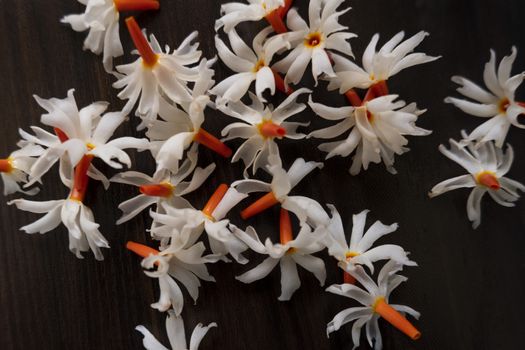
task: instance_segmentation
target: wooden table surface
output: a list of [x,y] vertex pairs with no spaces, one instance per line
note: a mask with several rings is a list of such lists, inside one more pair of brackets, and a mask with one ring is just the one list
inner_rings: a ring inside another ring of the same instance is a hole
[[[341,19],[360,37],[351,41],[358,59],[373,34],[380,31],[383,42],[402,29],[411,34],[424,29],[432,34],[420,46],[427,54],[444,56],[439,61],[404,71],[390,81],[391,90],[429,110],[420,120],[419,125],[434,132],[429,137],[410,137],[411,152],[396,158],[397,175],[391,175],[379,164],[354,177],[348,174],[349,159],[338,158],[327,161],[323,170],[314,172],[294,191],[337,206],[347,227],[351,226],[351,214],[370,208],[370,219],[400,224],[400,230],[381,241],[402,245],[420,265],[403,271],[410,279],[392,295],[396,303],[406,303],[423,314],[417,325],[424,335],[415,343],[381,321],[384,349],[522,349],[525,308],[525,204],[522,199],[514,208],[503,208],[485,197],[481,228],[473,230],[466,216],[467,190],[454,191],[430,201],[426,193],[437,182],[463,173],[461,168],[441,155],[436,148],[450,137],[458,138],[461,129],[471,130],[481,121],[443,103],[443,98],[456,92],[449,76],[459,74],[480,82],[490,48],[496,49],[499,58],[509,53],[512,44],[521,49],[513,72],[525,71],[525,32],[522,27],[525,4],[522,0],[387,0],[349,2],[353,9]],[[100,184],[93,182],[87,200],[112,248],[104,250],[105,260],[97,263],[90,253],[81,261],[68,251],[66,230],[62,226],[44,235],[27,235],[18,229],[39,217],[0,203],[0,349],[142,349],[140,334],[133,329],[141,323],[165,342],[164,315],[148,306],[158,298],[158,283],[143,274],[137,257],[124,249],[125,241],[149,242],[145,230],[151,223],[147,212],[119,227],[114,224],[120,213],[116,205],[134,195],[135,189],[115,183],[105,192]],[[18,137],[16,130],[37,124],[42,111],[31,95],[64,98],[68,89],[73,88],[80,107],[97,100],[110,101],[112,111],[124,106],[111,86],[114,78],[104,72],[100,57],[81,50],[85,33],[77,33],[58,22],[62,15],[79,12],[84,8],[74,0],[18,1],[0,0],[0,106],[2,110],[0,149],[4,155],[13,150]],[[302,286],[289,302],[279,302],[279,271],[252,285],[244,285],[233,278],[260,261],[260,257],[249,255],[254,259],[246,266],[218,263],[210,268],[218,283],[204,283],[196,306],[187,295],[183,315],[189,332],[197,322],[218,322],[219,328],[211,330],[202,343],[202,349],[352,349],[349,325],[327,339],[324,328],[336,313],[349,305],[348,299],[323,292],[312,275],[300,271]],[[160,42],[176,46],[193,30],[199,30],[201,46],[208,58],[214,55],[214,21],[219,15],[220,0],[162,0],[161,12],[138,16],[139,23],[158,36]],[[219,169],[190,200],[199,207],[218,184],[240,178],[242,168],[203,150],[200,157],[203,165],[215,160]],[[509,177],[525,183],[525,131],[512,128],[508,138],[517,156]],[[286,142],[282,148],[287,165],[298,155],[314,161],[323,159],[314,141]],[[61,199],[68,194],[53,172],[45,178],[38,200]],[[264,235],[277,235],[277,208],[250,221]],[[314,92],[314,101],[343,105],[344,97],[327,92],[323,83]],[[232,119],[210,110],[205,126],[215,133]],[[133,155],[134,169],[151,172],[154,164],[147,154]],[[341,272],[327,256],[328,285],[341,282]],[[136,119],[118,129],[118,135],[141,135],[135,131]],[[250,39],[263,24],[239,26],[241,34]],[[312,129],[320,125],[312,111],[307,109],[297,119],[313,121]],[[231,73],[219,62],[216,77],[222,79]],[[121,25],[124,48],[129,52],[132,44]],[[236,208],[232,213],[233,222],[242,225]],[[304,15],[308,1],[296,0]],[[131,55],[127,54],[116,63],[129,62]],[[523,88],[517,95],[525,99]],[[109,175],[113,170],[102,167]]]

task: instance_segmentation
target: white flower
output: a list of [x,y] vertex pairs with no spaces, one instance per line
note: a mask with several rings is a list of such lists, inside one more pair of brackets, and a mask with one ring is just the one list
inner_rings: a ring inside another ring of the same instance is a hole
[[[204,169],[197,167],[197,153],[195,147],[192,151],[188,152],[188,157],[174,175],[167,172],[158,172],[152,177],[142,173],[134,171],[120,173],[114,176],[110,181],[114,182],[128,184],[139,187],[140,194],[137,196],[123,202],[118,206],[123,212],[122,217],[117,221],[117,225],[123,223],[129,220],[148,207],[154,204],[161,208],[164,207],[160,204],[166,202],[166,205],[178,208],[188,208],[192,206],[182,196],[192,192],[199,188],[203,183],[215,169],[214,162]],[[190,181],[182,181],[189,176],[193,171],[193,175]]]
[[22,141],[19,145],[21,148],[13,152],[5,159],[0,159],[0,173],[4,186],[4,195],[12,194],[16,192],[20,192],[29,195],[34,195],[40,191],[37,187],[27,191],[22,190],[19,183],[25,184],[31,167],[36,160],[36,157],[40,156],[44,151],[42,147],[38,145],[26,144]]
[[412,326],[399,312],[409,314],[418,320],[420,314],[408,306],[392,304],[388,305],[391,292],[399,285],[408,278],[395,274],[401,267],[390,260],[382,269],[378,275],[378,285],[367,275],[361,266],[356,265],[351,273],[361,284],[365,288],[363,289],[351,284],[331,285],[326,291],[356,300],[364,306],[360,307],[352,307],[339,312],[327,326],[327,335],[340,329],[340,327],[349,322],[354,322],[352,329],[352,340],[354,344],[353,350],[360,345],[360,332],[362,327],[366,325],[366,335],[370,346],[377,350],[382,349],[382,340],[378,322],[379,316],[390,322],[388,316],[395,315],[398,322],[392,324],[413,339],[418,339],[421,335],[419,331]]
[[347,244],[343,225],[339,214],[334,206],[328,205],[333,214],[330,222],[326,229],[328,232],[325,243],[328,249],[328,253],[339,261],[339,265],[346,270],[357,264],[363,264],[369,267],[370,271],[374,273],[374,263],[380,260],[394,260],[397,264],[415,266],[414,262],[410,261],[407,255],[403,248],[397,245],[387,244],[370,249],[376,240],[387,234],[396,231],[398,227],[397,223],[387,226],[377,221],[364,233],[367,215],[369,211],[365,210],[358,214],[353,216],[353,227],[349,243]]
[[279,263],[281,271],[281,294],[277,300],[283,301],[290,300],[294,292],[300,287],[301,283],[298,275],[297,264],[314,274],[319,281],[321,286],[323,286],[326,278],[326,272],[324,263],[322,259],[313,256],[311,255],[325,248],[322,242],[323,235],[318,231],[313,232],[308,225],[303,224],[300,231],[295,239],[291,239],[284,242],[282,231],[281,232],[281,243],[273,244],[268,237],[265,244],[261,243],[255,231],[252,227],[248,227],[246,233],[234,227],[235,234],[239,237],[253,250],[261,254],[270,255],[261,264],[239,276],[235,278],[244,283],[251,283],[266,277]]
[[241,217],[245,219],[249,218],[279,203],[283,208],[293,212],[298,217],[301,222],[307,221],[315,227],[319,224],[328,222],[328,217],[318,202],[303,196],[289,196],[289,193],[304,177],[317,168],[322,168],[324,164],[316,162],[306,162],[301,158],[296,159],[287,172],[283,169],[279,156],[271,155],[269,158],[270,165],[266,167],[268,171],[273,177],[271,183],[266,183],[262,181],[249,179],[236,181],[232,183],[232,187],[236,188],[239,192],[248,194],[254,192],[267,192],[266,194],[241,212]]
[[418,110],[415,104],[406,105],[404,101],[395,101],[398,95],[386,95],[367,101],[361,106],[356,108],[350,107],[333,108],[318,103],[314,103],[310,100],[309,104],[316,114],[327,120],[339,120],[339,123],[330,127],[312,132],[309,136],[325,139],[330,139],[338,136],[351,129],[351,131],[345,140],[320,144],[319,149],[327,153],[326,160],[336,155],[346,157],[355,151],[350,172],[353,176],[358,174],[362,166],[366,170],[370,163],[379,163],[383,161],[388,171],[394,174],[397,173],[393,167],[395,154],[400,155],[410,150],[406,146],[409,142],[403,135],[420,136],[426,136],[432,132],[418,127],[414,124],[420,115],[427,110]]
[[268,165],[268,157],[279,153],[278,146],[274,140],[283,138],[298,139],[304,138],[306,135],[301,133],[297,133],[296,129],[300,126],[306,126],[310,123],[285,122],[288,118],[304,110],[307,105],[300,103],[296,103],[296,99],[303,93],[310,93],[311,91],[303,88],[298,90],[293,93],[274,110],[270,105],[265,105],[254,95],[250,93],[252,105],[248,106],[241,102],[230,102],[224,105],[218,104],[219,110],[228,115],[243,121],[230,124],[223,129],[221,135],[227,137],[223,141],[238,138],[242,138],[247,140],[238,148],[232,159],[232,163],[242,159],[245,165],[245,177],[247,177],[247,168],[253,165],[252,170],[254,175],[259,168]]
[[119,11],[149,10],[159,9],[159,3],[155,0],[77,0],[86,6],[85,12],[81,14],[68,15],[62,18],[60,22],[70,24],[73,30],[80,32],[88,30],[89,32],[84,42],[84,50],[87,49],[96,54],[103,53],[103,62],[105,70],[110,73],[113,69],[113,58],[123,55],[123,50],[119,34]]
[[456,162],[470,173],[446,180],[433,187],[429,194],[431,198],[454,189],[463,188],[474,188],[468,197],[467,206],[467,212],[469,220],[473,222],[473,228],[477,228],[481,220],[481,211],[480,207],[482,198],[486,192],[499,204],[503,206],[510,207],[515,206],[514,202],[518,200],[520,196],[518,191],[525,191],[525,186],[516,181],[503,176],[509,171],[512,164],[514,155],[512,147],[508,145],[505,154],[501,148],[495,146],[493,142],[486,142],[475,146],[471,143],[467,144],[466,146],[450,139],[451,149],[449,150],[442,145],[439,146],[439,150],[448,158]]
[[276,84],[274,73],[270,67],[274,54],[284,48],[290,48],[290,44],[284,39],[283,35],[279,35],[269,38],[268,35],[273,32],[271,27],[267,27],[254,37],[253,44],[253,50],[249,48],[239,36],[233,28],[228,34],[233,53],[217,35],[215,38],[215,44],[220,58],[231,70],[238,73],[228,77],[212,89],[210,93],[220,96],[225,99],[237,102],[245,95],[253,81],[255,81],[255,90],[257,95],[261,101],[266,102],[263,96],[263,92],[268,88],[273,96],[275,92]]
[[8,204],[14,204],[18,209],[35,213],[41,213],[45,215],[31,224],[22,227],[21,229],[27,233],[31,234],[37,232],[42,234],[51,231],[61,223],[68,229],[69,243],[69,249],[79,258],[83,258],[81,253],[91,249],[97,260],[104,260],[100,248],[109,248],[108,242],[98,230],[99,225],[94,220],[92,211],[80,201],[72,198],[63,200],[55,200],[40,202],[21,199],[12,200]]
[[246,21],[258,21],[271,14],[275,11],[288,4],[292,1],[278,0],[248,0],[249,4],[245,4],[237,2],[232,2],[221,5],[221,17],[216,21],[215,26],[216,31],[223,27],[225,32],[228,33],[240,23]]
[[[141,265],[145,268],[144,273],[150,277],[159,279],[160,295],[159,300],[155,303],[151,304],[151,307],[163,312],[172,307],[177,316],[182,312],[184,301],[182,292],[175,279],[183,284],[196,304],[199,294],[200,280],[215,282],[215,279],[208,272],[206,264],[217,262],[217,257],[209,255],[202,256],[206,248],[202,242],[195,243],[191,242],[185,245],[179,244],[179,241],[174,240],[168,247],[160,252],[146,246],[133,242],[128,242],[126,246],[128,249],[144,257]],[[157,269],[152,271],[156,265]]]
[[422,31],[402,42],[404,36],[404,32],[400,32],[382,46],[380,50],[376,52],[376,46],[379,39],[379,34],[375,34],[364,52],[362,59],[363,68],[344,57],[336,54],[332,54],[336,76],[330,79],[329,90],[339,88],[340,93],[344,93],[353,88],[366,89],[374,85],[385,81],[402,70],[415,65],[426,63],[436,60],[441,57],[436,57],[428,56],[423,53],[411,53],[423,40],[429,34]]
[[[191,336],[189,348],[187,347],[183,320],[181,316],[176,316],[174,312],[170,310],[166,319],[166,329],[171,349],[174,350],[197,350],[203,338],[211,327],[217,327],[217,323],[211,323],[205,327],[200,323],[196,326]],[[144,348],[148,350],[168,350],[168,348],[164,347],[144,326],[140,325],[135,328],[144,335],[143,344]]]
[[[108,141],[120,123],[126,120],[126,116],[119,112],[106,113],[104,117],[100,115],[107,109],[108,103],[104,102],[97,102],[83,108],[79,111],[73,94],[74,90],[70,89],[65,99],[52,98],[47,100],[34,96],[38,104],[48,112],[41,117],[41,123],[53,127],[67,138],[62,143],[59,139],[40,129],[34,128],[38,133],[34,136],[24,133],[28,140],[48,148],[30,168],[30,180],[26,187],[38,181],[63,155],[67,153],[71,168],[76,166],[84,156],[96,157],[101,159],[110,166],[117,169],[122,168],[121,162],[129,167],[131,163],[130,158],[122,149],[132,148],[142,150],[149,148],[149,143],[147,139],[139,139],[131,137],[123,137]],[[89,175],[95,178],[103,177],[103,175],[91,165]]]
[[489,92],[467,79],[462,77],[456,76],[452,77],[452,81],[462,86],[456,90],[463,95],[475,101],[473,102],[461,99],[450,97],[445,98],[445,102],[453,104],[466,113],[475,116],[490,119],[483,123],[471,132],[465,140],[467,142],[475,140],[481,143],[482,142],[494,140],[497,147],[502,147],[509,129],[513,125],[520,128],[525,128],[524,124],[519,123],[518,118],[519,114],[525,114],[525,104],[515,101],[515,91],[521,84],[525,78],[525,72],[510,77],[512,66],[518,52],[513,46],[511,55],[503,58],[496,73],[496,57],[494,51],[491,50],[491,57],[489,62],[485,65],[484,74],[484,82]]
[[202,210],[191,208],[185,208],[181,209],[168,206],[162,202],[164,213],[159,212],[151,213],[155,226],[151,231],[152,235],[156,238],[161,239],[168,237],[174,239],[174,233],[181,232],[185,233],[175,237],[183,245],[189,242],[194,242],[205,232],[208,236],[209,241],[212,252],[222,257],[222,260],[227,261],[226,255],[229,254],[238,262],[244,264],[249,261],[242,254],[248,247],[233,235],[228,227],[230,221],[224,218],[230,210],[247,196],[223,184],[215,192]]
[[191,44],[198,33],[194,32],[187,37],[176,50],[170,53],[170,49],[167,45],[164,53],[155,37],[151,34],[149,42],[141,31],[133,17],[125,19],[132,38],[141,57],[129,64],[117,66],[116,70],[121,73],[118,80],[112,86],[121,90],[117,97],[127,101],[122,113],[129,114],[139,99],[136,115],[144,119],[139,127],[144,128],[150,120],[155,120],[159,111],[160,99],[167,99],[176,103],[188,102],[192,100],[191,93],[187,83],[196,81],[199,76],[199,70],[195,67],[187,67],[199,62],[201,51],[197,50],[199,43]]
[[289,83],[298,84],[303,76],[308,64],[312,61],[312,74],[317,84],[317,77],[324,73],[329,77],[335,77],[329,55],[327,50],[334,50],[352,56],[351,47],[347,40],[357,36],[352,33],[342,31],[349,28],[338,23],[338,17],[347,12],[350,8],[337,12],[336,10],[344,0],[310,0],[309,5],[309,25],[301,18],[295,9],[290,10],[287,17],[287,25],[293,31],[284,35],[294,48],[287,56],[272,67],[285,74],[285,84]]

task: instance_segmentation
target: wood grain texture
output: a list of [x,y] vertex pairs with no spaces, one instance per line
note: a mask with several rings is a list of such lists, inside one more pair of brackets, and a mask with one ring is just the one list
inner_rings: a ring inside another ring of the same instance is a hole
[[[485,198],[481,227],[474,232],[465,214],[467,190],[455,191],[429,201],[426,192],[439,181],[460,174],[462,170],[437,152],[437,146],[451,137],[458,138],[460,129],[472,130],[480,121],[442,102],[444,97],[455,93],[449,78],[456,73],[480,82],[490,48],[495,48],[499,56],[508,54],[513,44],[520,49],[514,72],[525,70],[525,32],[521,29],[525,3],[521,0],[370,0],[350,1],[353,10],[342,17],[344,23],[361,36],[352,42],[358,59],[372,35],[380,31],[383,41],[403,29],[410,35],[424,28],[432,34],[421,46],[426,53],[444,56],[439,61],[407,70],[391,81],[391,90],[429,110],[420,120],[420,126],[434,131],[429,137],[409,139],[412,151],[396,159],[397,176],[391,175],[379,164],[354,177],[348,175],[349,159],[330,159],[323,170],[312,173],[295,191],[337,206],[347,227],[351,227],[351,214],[370,208],[370,221],[379,219],[386,223],[399,222],[400,230],[382,241],[404,246],[420,267],[405,269],[410,281],[394,292],[394,301],[412,306],[423,314],[418,324],[424,336],[415,343],[382,322],[384,349],[521,349],[525,310],[525,261],[522,254],[525,243],[525,204],[521,200],[515,208],[503,208]],[[68,251],[66,230],[62,227],[44,235],[27,235],[17,229],[38,217],[7,206],[5,201],[0,202],[0,349],[141,349],[141,335],[132,329],[141,323],[165,341],[164,316],[149,307],[158,295],[157,284],[142,273],[138,259],[123,248],[127,240],[148,242],[146,230],[151,220],[146,213],[119,227],[113,223],[120,214],[117,205],[134,194],[133,188],[113,184],[108,191],[93,182],[87,201],[110,244],[103,262],[96,262],[90,254],[80,261]],[[15,129],[37,124],[42,111],[31,95],[63,97],[73,87],[80,107],[97,100],[110,101],[112,111],[124,106],[111,86],[114,78],[104,72],[100,57],[81,50],[85,34],[75,32],[58,22],[64,14],[81,12],[82,6],[74,0],[20,1],[0,0],[0,74],[2,121],[0,149],[4,155],[13,150],[18,137]],[[247,286],[233,279],[261,259],[255,256],[248,266],[219,263],[210,268],[218,283],[203,283],[197,306],[187,296],[183,315],[189,332],[197,322],[217,322],[220,327],[209,332],[201,349],[352,349],[349,326],[326,339],[325,324],[339,311],[351,304],[344,298],[324,293],[312,275],[300,271],[303,284],[290,302],[278,302],[280,276],[277,270],[264,280]],[[161,12],[138,16],[139,23],[158,36],[159,41],[175,47],[193,30],[199,30],[201,46],[207,58],[214,55],[213,24],[219,13],[220,0],[162,0]],[[230,182],[242,175],[240,164],[230,165],[224,160],[203,150],[200,162],[219,164],[214,176],[189,200],[200,207],[220,182]],[[525,182],[525,130],[511,129],[508,139],[516,151],[516,161],[508,177]],[[287,165],[297,156],[319,161],[323,157],[312,142],[287,142],[282,148]],[[264,235],[275,236],[278,222],[277,209],[249,221]],[[48,175],[39,199],[59,199],[67,194],[55,175]],[[314,93],[314,100],[328,104],[344,104],[343,97],[327,92],[322,82]],[[228,121],[219,112],[209,112],[205,128],[217,133]],[[136,169],[151,172],[153,164],[145,153],[132,156]],[[329,261],[327,285],[341,282],[340,271]],[[238,32],[250,39],[262,25],[241,25]],[[119,135],[138,135],[133,120],[118,130]],[[312,129],[321,125],[309,109],[296,118],[313,121]],[[217,80],[231,74],[221,62],[217,66]],[[126,51],[131,50],[131,43],[122,25],[121,33]],[[307,1],[295,0],[305,15]],[[130,62],[128,53],[116,63]],[[233,210],[234,223],[244,225]],[[525,98],[523,89],[518,97]]]

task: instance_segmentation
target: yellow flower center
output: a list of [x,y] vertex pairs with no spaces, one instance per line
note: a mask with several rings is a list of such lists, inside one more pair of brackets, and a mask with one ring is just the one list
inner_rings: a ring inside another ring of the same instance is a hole
[[499,190],[500,186],[499,180],[498,179],[495,173],[490,171],[482,171],[475,175],[475,179],[477,183],[484,186],[494,190]]
[[360,255],[360,253],[352,251],[348,251],[345,255],[347,260],[349,260],[359,255]]
[[510,102],[508,98],[503,98],[499,103],[499,109],[500,113],[505,114],[506,114],[508,108],[510,104]]
[[260,59],[254,66],[252,69],[253,72],[256,73],[262,68],[266,66],[265,61],[262,59]]
[[313,32],[315,33],[310,33],[305,39],[305,43],[304,41],[305,46],[312,48],[314,48],[318,46],[322,43],[322,37],[321,33],[317,32]]
[[377,297],[372,305],[372,308],[375,313],[376,311],[376,309],[379,304],[385,300],[386,299],[382,296],[378,297]]

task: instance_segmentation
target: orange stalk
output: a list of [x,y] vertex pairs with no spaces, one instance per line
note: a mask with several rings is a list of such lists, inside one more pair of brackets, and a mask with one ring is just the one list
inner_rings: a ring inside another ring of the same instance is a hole
[[377,97],[378,97],[375,90],[372,85],[367,91],[363,100],[363,104],[368,101],[372,100]]
[[162,197],[166,198],[171,196],[173,192],[174,186],[168,183],[161,183],[159,184],[153,184],[143,185],[139,187],[139,191],[143,194],[148,196],[157,197]]
[[129,32],[135,46],[139,53],[142,58],[144,64],[148,67],[153,67],[157,63],[158,59],[158,55],[154,52],[146,38],[143,34],[134,17],[128,17],[125,21]]
[[282,77],[276,70],[272,69],[273,75],[274,75],[275,85],[277,90],[289,95],[289,94],[293,93],[293,89],[290,87],[288,86],[287,88]]
[[270,192],[260,198],[245,209],[241,211],[241,216],[243,219],[247,219],[262,212],[263,211],[279,203],[272,191]]
[[70,199],[75,200],[82,202],[84,199],[87,189],[89,181],[89,177],[87,173],[90,165],[94,156],[92,155],[85,155],[76,166],[75,168],[73,182],[73,187],[70,195]]
[[350,274],[348,272],[344,271],[343,274],[343,280],[345,284],[354,284],[356,283],[356,279]]
[[213,212],[219,204],[228,190],[229,186],[225,184],[221,184],[216,190],[210,198],[202,210],[205,216],[212,217]]
[[288,30],[284,22],[283,17],[281,17],[281,12],[278,8],[265,16],[265,18],[269,24],[273,27],[274,31],[278,34],[286,33]]
[[480,184],[490,188],[494,190],[499,190],[500,188],[500,184],[498,178],[493,173],[485,171],[486,172],[482,172],[476,176],[476,181]]
[[154,255],[158,255],[159,251],[153,248],[149,247],[145,245],[130,241],[128,241],[126,245],[127,249],[144,258],[148,257],[150,254]]
[[59,139],[61,143],[63,143],[67,141],[69,139],[67,135],[60,129],[55,127],[54,130],[55,133]]
[[9,159],[0,159],[0,173],[9,173],[11,172],[13,168]]
[[345,94],[346,97],[352,106],[357,107],[361,106],[363,102],[357,93],[354,89],[349,89]]
[[154,10],[158,10],[160,6],[159,2],[156,0],[114,0],[115,8],[116,6],[117,11],[121,12],[126,11],[141,11]]
[[280,7],[277,11],[279,11],[279,16],[284,19],[286,16],[293,2],[293,0],[285,0],[285,2],[284,6]]
[[280,243],[283,245],[293,240],[293,235],[290,217],[289,212],[285,209],[281,208],[280,213]]
[[396,328],[405,334],[413,340],[417,340],[421,337],[421,333],[400,313],[392,307],[385,302],[384,298],[379,298],[376,302],[373,307],[375,312],[377,313]]
[[389,90],[387,84],[385,80],[382,80],[372,85],[370,88],[374,90],[376,97],[384,96],[389,94]]
[[194,141],[199,143],[217,153],[226,158],[230,157],[232,153],[232,150],[217,138],[201,128],[194,136]]
[[266,138],[271,138],[276,137],[280,138],[286,135],[286,129],[270,121],[266,121],[259,125],[259,130],[262,136]]

